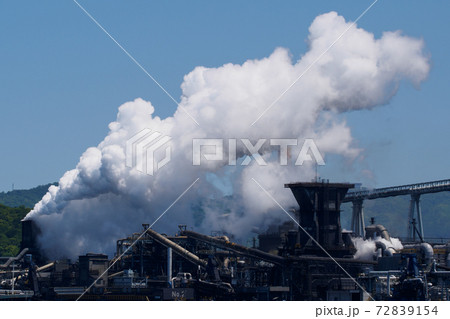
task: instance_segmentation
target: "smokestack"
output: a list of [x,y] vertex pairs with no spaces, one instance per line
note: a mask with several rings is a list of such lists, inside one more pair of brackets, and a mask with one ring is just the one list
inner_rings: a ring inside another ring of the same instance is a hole
[[[333,256],[338,257],[342,257],[353,254],[355,250],[353,246],[346,246],[342,237],[342,233],[340,217],[340,206],[349,188],[354,188],[354,184],[342,183],[331,183],[323,181],[321,182],[304,182],[286,184],[285,187],[290,188],[300,207],[299,225],[308,233],[324,248]],[[324,255],[323,250],[319,248],[303,230],[299,229],[300,235],[299,244],[304,253],[310,253],[318,255]]]
[[41,230],[38,226],[34,220],[21,220],[22,226],[22,238],[21,242],[20,251],[28,247],[28,254],[31,254],[37,264],[41,264],[46,260],[40,249],[37,238],[41,234]]

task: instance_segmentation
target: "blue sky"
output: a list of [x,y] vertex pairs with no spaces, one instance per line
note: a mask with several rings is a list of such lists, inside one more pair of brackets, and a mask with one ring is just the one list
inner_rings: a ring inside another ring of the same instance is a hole
[[[70,0],[34,1],[0,1],[0,191],[10,190],[13,182],[16,188],[27,188],[58,180],[65,171],[74,168],[84,150],[99,143],[107,133],[107,125],[115,119],[118,106],[139,96],[156,105],[156,114],[165,117],[172,115],[177,106]],[[309,25],[317,15],[334,10],[349,20],[355,20],[373,1],[244,1],[79,1],[84,7],[177,99],[181,95],[180,85],[184,76],[196,66],[216,67],[228,63],[242,63],[248,59],[264,58],[280,46],[288,48],[296,61],[305,51]],[[365,163],[358,164],[374,173],[373,186],[383,186],[450,178],[450,151],[447,140],[450,133],[449,89],[450,53],[449,19],[450,5],[448,1],[392,1],[380,0],[357,24],[379,38],[383,31],[402,30],[406,35],[423,38],[431,58],[432,70],[418,92],[406,82],[389,104],[370,111],[353,112],[344,115],[359,146],[365,149]],[[325,179],[357,181],[351,172],[340,170],[339,160],[331,157],[320,173]]]

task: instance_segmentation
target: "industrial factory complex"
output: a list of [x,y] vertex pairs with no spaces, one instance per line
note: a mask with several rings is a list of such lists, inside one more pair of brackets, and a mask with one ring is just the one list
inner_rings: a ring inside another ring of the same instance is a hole
[[[450,284],[450,242],[425,242],[419,201],[421,194],[450,190],[450,180],[372,190],[357,189],[354,184],[313,180],[315,181],[286,184],[298,202],[298,208],[291,213],[291,220],[271,227],[264,233],[259,234],[250,247],[235,243],[226,233],[203,234],[190,230],[189,225],[179,225],[178,233],[169,235],[158,233],[145,224],[127,237],[117,239],[115,256],[111,259],[101,253],[90,253],[80,256],[77,261],[61,260],[47,260],[40,250],[37,240],[41,231],[32,219],[22,221],[22,243],[19,255],[0,260],[0,299],[13,300],[176,300],[320,300],[336,301],[389,300],[449,300]],[[387,229],[373,219],[370,225],[364,225],[363,200],[398,195],[411,195],[411,205],[408,220],[404,227],[408,227],[408,238],[402,241],[402,249],[394,245]],[[352,231],[341,228],[341,206],[343,202],[353,202]],[[357,254],[358,243],[369,244],[369,257]]]

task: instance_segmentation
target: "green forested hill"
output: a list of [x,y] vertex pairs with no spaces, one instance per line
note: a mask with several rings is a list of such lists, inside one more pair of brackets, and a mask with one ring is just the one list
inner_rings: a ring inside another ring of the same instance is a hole
[[21,221],[30,210],[30,209],[23,206],[17,207],[8,207],[0,204],[0,256],[13,256],[17,255],[20,246],[21,236]]
[[51,184],[47,184],[26,190],[17,190],[6,192],[0,192],[0,256],[12,256],[17,254],[20,248],[21,234],[21,221],[25,216],[45,194]]
[[33,208],[36,203],[41,200],[41,199],[46,193],[50,185],[56,185],[56,183],[52,183],[54,184],[41,185],[31,189],[23,190],[15,190],[7,192],[0,192],[0,204],[2,204],[11,207],[16,207],[23,206]]

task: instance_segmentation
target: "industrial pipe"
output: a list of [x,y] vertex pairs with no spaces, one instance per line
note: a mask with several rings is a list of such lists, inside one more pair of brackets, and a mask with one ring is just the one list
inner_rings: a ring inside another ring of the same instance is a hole
[[378,236],[385,239],[389,241],[391,241],[390,236],[386,228],[382,225],[378,225],[380,224],[376,225],[370,225],[365,228],[366,232],[366,238],[368,239],[372,239]]
[[205,235],[192,231],[184,230],[181,234],[210,244],[223,249],[230,250],[242,255],[262,260],[270,263],[277,264],[282,264],[286,260],[282,257],[270,254],[254,248],[249,248],[226,240]]
[[201,259],[197,256],[179,245],[165,237],[153,230],[149,228],[146,231],[147,234],[158,242],[164,246],[168,248],[172,248],[174,251],[182,257],[191,262],[197,265],[199,265],[205,268],[206,268],[207,264],[207,262]]
[[384,243],[380,241],[376,241],[375,244],[377,249],[381,249],[382,251],[382,256],[392,256],[396,251],[394,247],[390,246],[388,246]]
[[115,277],[119,275],[121,275],[125,272],[124,271],[125,270],[120,271],[110,275],[108,275],[108,279]]
[[173,248],[169,247],[167,249],[167,281],[170,285],[171,288],[173,288],[172,275],[172,249]]
[[51,262],[53,263],[50,263],[46,265],[40,267],[36,269],[36,272],[39,272],[47,269],[52,267],[53,265],[54,267],[55,262]]
[[29,249],[28,248],[24,248],[16,257],[12,257],[8,259],[6,263],[0,265],[0,268],[6,268],[13,262],[22,259],[23,257]]
[[402,248],[407,249],[412,249],[420,251],[425,262],[428,265],[433,261],[434,253],[433,247],[430,244],[426,243],[419,243],[421,244],[416,244],[406,245]]

